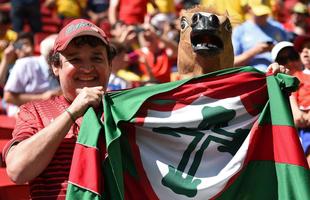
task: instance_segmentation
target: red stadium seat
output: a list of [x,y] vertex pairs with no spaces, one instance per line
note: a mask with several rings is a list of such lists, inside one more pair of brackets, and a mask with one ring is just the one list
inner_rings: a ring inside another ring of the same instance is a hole
[[0,115],[0,139],[10,139],[12,137],[11,134],[14,128],[16,121],[14,117],[9,117],[5,115]]
[[[6,144],[12,137],[12,132],[14,128],[15,124],[15,118],[6,116],[7,115],[0,115],[0,160],[1,162],[2,161],[1,157],[2,156],[2,152],[3,148]],[[0,162],[0,168],[1,167],[4,165],[2,164],[4,163]]]
[[42,28],[42,32],[49,33],[58,33],[59,29],[59,26],[55,25],[51,25],[47,24],[46,25],[44,24]]
[[[0,199],[3,200],[24,200],[29,199],[29,188],[27,184],[24,184],[18,185],[11,181],[7,175],[4,165],[3,164],[1,168],[0,166]],[[7,115],[0,115],[0,154],[2,154],[2,150],[8,141],[12,138],[11,134],[14,128],[15,124],[15,118],[6,116]]]
[[18,185],[12,182],[7,175],[5,168],[0,168],[0,199],[3,200],[24,200],[29,199],[29,188],[28,184],[24,184]]

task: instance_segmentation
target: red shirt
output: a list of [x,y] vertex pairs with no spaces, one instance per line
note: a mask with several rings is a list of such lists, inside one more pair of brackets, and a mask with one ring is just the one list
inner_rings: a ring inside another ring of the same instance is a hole
[[[138,49],[134,51],[140,56],[144,56],[146,59],[146,61],[151,69],[151,71],[155,79],[160,83],[170,82],[171,67],[171,63],[167,54],[165,50],[164,49],[162,50],[157,54],[156,55],[150,51],[145,48],[141,49]],[[145,64],[141,63],[140,63],[139,67],[143,75],[147,77],[149,76],[149,73]]]
[[147,13],[147,6],[148,0],[120,0],[119,5],[119,19],[123,21],[126,24],[134,25],[138,24],[142,24],[144,22],[144,18]]
[[299,79],[300,83],[299,87],[297,91],[293,93],[297,101],[299,107],[304,110],[309,110],[310,108],[310,74],[303,73],[303,71],[298,71],[293,74],[293,75],[297,77]]
[[[29,182],[31,198],[36,199],[42,199],[46,200],[51,199],[65,199],[68,178],[72,159],[73,152],[82,118],[80,118],[73,125],[56,152],[52,160],[45,170],[37,177],[33,180]],[[3,151],[3,157],[4,159],[10,147],[15,144],[32,136],[45,127],[58,116],[65,111],[65,109],[71,104],[62,96],[60,97],[56,97],[49,100],[30,102],[20,107],[20,111],[17,119],[15,128],[12,134],[13,136],[12,140],[6,145]]]

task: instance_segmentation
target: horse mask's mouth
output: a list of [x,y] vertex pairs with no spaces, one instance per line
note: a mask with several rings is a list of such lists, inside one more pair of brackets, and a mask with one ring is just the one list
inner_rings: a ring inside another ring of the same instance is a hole
[[194,52],[200,54],[216,54],[220,53],[223,49],[224,48],[224,44],[221,38],[214,34],[210,32],[206,31],[192,31],[190,36],[191,40],[192,47]]
[[216,15],[212,14],[207,14],[200,12],[193,14],[192,18],[191,19],[191,31],[190,35],[192,47],[195,53],[199,53],[216,54],[223,50],[224,44],[221,38],[220,37],[221,33],[220,28],[221,30],[221,23],[219,19]]

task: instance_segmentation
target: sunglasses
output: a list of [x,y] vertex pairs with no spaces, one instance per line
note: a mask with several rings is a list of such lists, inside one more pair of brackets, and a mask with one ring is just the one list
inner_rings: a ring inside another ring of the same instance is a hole
[[21,49],[24,43],[20,42],[15,42],[13,45],[14,49]]

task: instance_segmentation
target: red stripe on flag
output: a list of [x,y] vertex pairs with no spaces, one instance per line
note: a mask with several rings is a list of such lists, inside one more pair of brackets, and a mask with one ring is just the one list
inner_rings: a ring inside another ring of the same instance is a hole
[[[244,72],[244,73],[222,75],[218,77],[208,77],[204,79],[195,80],[179,87],[171,91],[158,94],[145,101],[143,105],[136,116],[136,123],[143,123],[148,110],[167,111],[177,110],[187,106],[197,100],[201,95],[215,99],[224,99],[239,96],[248,113],[254,116],[261,112],[262,108],[268,99],[268,95],[266,87],[266,80],[264,75],[257,73]],[[165,100],[166,103],[159,102],[156,100]],[[246,80],[246,84],[244,84],[244,80]]]
[[269,160],[274,161],[278,163],[282,163],[296,165],[301,166],[308,169],[308,167],[305,156],[302,149],[300,141],[295,128],[288,126],[270,125],[258,126],[256,122],[252,129],[254,131],[251,137],[246,161],[255,160]]
[[285,126],[275,126],[269,125],[259,126],[257,122],[253,125],[247,156],[243,168],[230,179],[223,190],[210,200],[214,200],[218,198],[226,189],[230,187],[251,161],[272,161],[276,163],[281,163],[285,164],[301,166],[309,170],[308,165],[301,146],[295,127]]
[[128,134],[129,132],[128,137],[131,149],[132,154],[133,153],[135,165],[138,173],[138,177],[136,178],[131,176],[127,173],[123,174],[125,175],[124,179],[126,187],[125,188],[125,199],[129,199],[142,200],[148,199],[157,200],[158,198],[151,185],[144,169],[140,155],[139,147],[137,146],[136,141],[136,131],[135,127],[130,124],[126,124],[124,129]]
[[70,173],[69,181],[73,184],[96,193],[101,194],[101,172],[100,174],[101,168],[100,155],[98,149],[91,147],[84,146],[80,144],[77,143],[75,147]]

